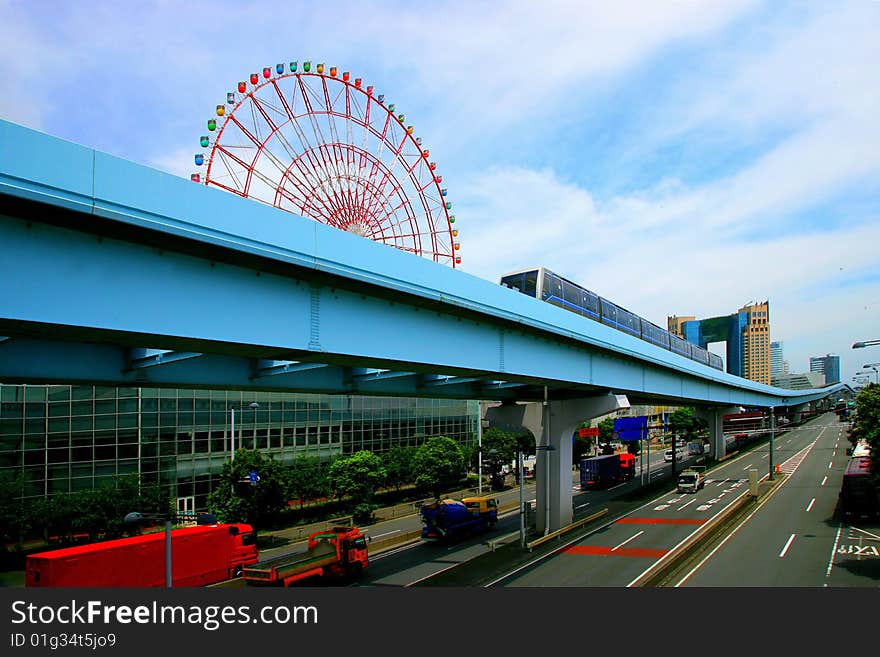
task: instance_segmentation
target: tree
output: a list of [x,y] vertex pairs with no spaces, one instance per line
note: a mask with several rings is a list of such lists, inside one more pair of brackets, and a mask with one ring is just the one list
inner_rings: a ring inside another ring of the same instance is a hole
[[412,483],[415,478],[415,473],[413,467],[413,462],[416,451],[416,447],[400,446],[395,446],[384,455],[384,465],[387,475],[387,484],[395,486],[398,491],[403,484]]
[[0,544],[5,545],[13,543],[20,547],[28,528],[29,516],[27,512],[28,506],[22,495],[25,480],[23,474],[18,474],[14,476],[10,473],[5,472],[0,475]]
[[[869,383],[859,393],[855,401],[855,417],[852,434],[854,440],[865,440],[870,447],[872,455],[880,453],[880,388],[877,384]],[[876,477],[880,477],[880,459],[874,458],[871,461],[871,469]]]
[[368,450],[361,450],[350,456],[338,459],[331,464],[328,473],[328,479],[331,490],[340,498],[345,495],[349,496],[355,503],[368,502],[372,499],[377,487],[385,481],[387,475],[381,458]]
[[515,458],[518,446],[517,435],[511,432],[495,427],[490,427],[483,432],[482,445],[484,458],[487,453],[494,449],[496,452],[495,457],[501,462],[510,462]]
[[[257,450],[242,450],[236,451],[234,460],[223,464],[217,486],[209,495],[208,505],[212,512],[223,522],[245,522],[257,529],[261,523],[267,523],[271,518],[287,505],[287,493],[289,486],[287,468],[279,462],[264,456]],[[250,476],[252,472],[256,473],[258,481],[252,482]]]
[[572,452],[572,464],[578,464],[583,459],[592,456],[592,437],[580,437],[576,432],[573,439]]
[[431,437],[418,448],[412,462],[416,473],[415,483],[418,487],[429,491],[437,497],[461,480],[465,472],[465,462],[461,448],[456,442],[445,436]]
[[687,441],[690,437],[708,428],[707,422],[701,418],[696,417],[693,407],[683,407],[677,409],[669,415],[668,424],[669,430],[676,436],[682,438]]
[[327,475],[327,467],[319,458],[313,457],[299,456],[288,466],[287,475],[287,498],[298,500],[301,509],[306,500],[311,500],[326,496],[329,492],[329,487]]
[[614,438],[614,418],[608,417],[598,423],[599,435],[598,440],[598,444],[602,445],[605,444],[609,444]]

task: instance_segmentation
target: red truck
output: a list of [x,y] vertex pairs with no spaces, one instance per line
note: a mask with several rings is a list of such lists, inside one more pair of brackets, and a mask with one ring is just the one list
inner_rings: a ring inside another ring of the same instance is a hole
[[329,529],[312,533],[308,538],[308,551],[281,556],[248,566],[243,569],[243,578],[249,585],[266,586],[289,586],[301,580],[312,578],[343,579],[349,577],[357,577],[368,564],[368,549],[365,535],[356,527],[333,527]]
[[[77,546],[33,554],[27,557],[25,569],[25,586],[30,587],[163,587],[166,582],[165,545],[165,532],[158,532],[144,535]],[[204,586],[239,576],[245,566],[257,562],[258,552],[254,531],[249,524],[216,524],[175,529],[171,533],[172,559],[172,585],[176,587]]]

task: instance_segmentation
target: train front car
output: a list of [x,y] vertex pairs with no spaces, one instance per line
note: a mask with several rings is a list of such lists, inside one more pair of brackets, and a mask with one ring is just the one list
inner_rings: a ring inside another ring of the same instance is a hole
[[584,316],[705,365],[723,372],[723,359],[698,345],[693,344],[671,333],[585,288],[542,267],[513,271],[501,277],[500,285]]

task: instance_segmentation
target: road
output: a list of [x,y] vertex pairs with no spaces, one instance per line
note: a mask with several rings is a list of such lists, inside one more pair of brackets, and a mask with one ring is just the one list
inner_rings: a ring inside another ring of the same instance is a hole
[[[693,494],[667,493],[591,532],[583,538],[571,541],[550,554],[497,581],[491,585],[518,587],[554,586],[591,586],[624,587],[632,585],[643,573],[749,490],[749,470],[756,469],[760,478],[769,476],[769,446],[765,445],[727,461],[708,473],[705,489]],[[779,436],[774,443],[774,464],[780,464],[783,484],[774,491],[774,498],[792,483],[791,490],[801,490],[802,499],[806,493],[796,485],[800,478],[791,478],[817,444],[829,450],[824,465],[829,472],[834,473],[833,459],[838,458],[841,469],[846,459],[844,447],[839,438],[840,429],[835,416],[828,414]],[[713,581],[714,586],[747,586],[742,577],[743,564],[749,564],[757,545],[774,545],[777,555],[783,547],[775,543],[776,532],[768,535],[766,527],[763,534],[757,531],[732,550],[731,571]],[[824,497],[819,507],[814,502],[815,517],[827,512],[828,501]],[[835,485],[825,481],[829,496],[836,497]],[[804,510],[816,492],[811,490],[800,509]],[[834,442],[838,442],[838,456],[831,456]],[[749,570],[771,570],[759,567],[753,569],[750,564]]]
[[808,445],[784,482],[766,498],[758,509],[720,545],[685,574],[675,586],[842,587],[877,586],[880,581],[880,529],[877,524],[857,526],[839,522],[836,512],[837,497],[848,459],[843,429],[830,414],[819,419],[821,428],[814,442]]
[[[501,515],[499,522],[493,530],[447,546],[430,542],[418,542],[372,557],[369,569],[363,575],[357,586],[411,586],[489,551],[488,540],[519,532],[518,508]],[[601,491],[581,491],[578,482],[579,473],[574,471],[572,477],[573,512],[575,519],[591,514],[611,498],[635,490],[640,484],[639,475],[632,481]],[[368,533],[374,540],[398,533],[403,533],[417,529],[421,526],[418,516],[411,516],[395,520],[379,523],[368,528]],[[651,481],[664,475],[669,477],[671,465],[663,462],[662,453],[652,454]],[[501,506],[519,503],[519,488],[496,493]],[[534,503],[535,487],[532,481],[524,486],[524,500]],[[696,458],[689,457],[676,465],[677,471]]]

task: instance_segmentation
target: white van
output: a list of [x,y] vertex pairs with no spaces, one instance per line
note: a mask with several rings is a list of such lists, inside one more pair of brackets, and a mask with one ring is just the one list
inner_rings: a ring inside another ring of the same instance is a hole
[[[678,461],[682,460],[687,454],[685,447],[677,447],[675,450],[675,459]],[[664,453],[664,461],[669,462],[673,460],[673,449],[667,449]]]

